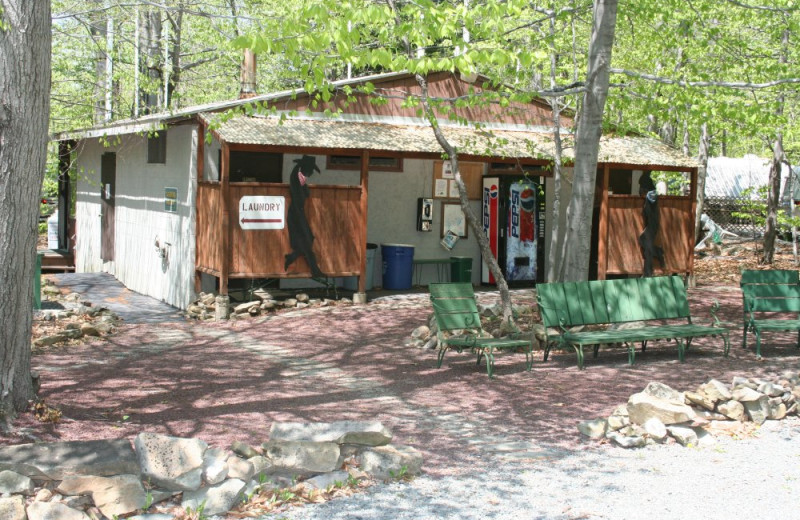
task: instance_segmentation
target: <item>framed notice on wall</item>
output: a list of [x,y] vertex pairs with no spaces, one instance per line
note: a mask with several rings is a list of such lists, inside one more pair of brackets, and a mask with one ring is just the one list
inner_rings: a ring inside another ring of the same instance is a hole
[[[439,161],[434,161],[433,180],[433,197],[439,199],[453,199],[459,197],[454,173],[451,168],[449,161]],[[468,162],[460,162],[459,167],[461,176],[467,191],[468,200],[480,200],[482,191],[482,178],[484,171],[484,163]]]
[[468,230],[464,213],[459,203],[442,203],[442,219],[441,236],[445,237],[449,232],[460,238],[466,238],[468,235]]

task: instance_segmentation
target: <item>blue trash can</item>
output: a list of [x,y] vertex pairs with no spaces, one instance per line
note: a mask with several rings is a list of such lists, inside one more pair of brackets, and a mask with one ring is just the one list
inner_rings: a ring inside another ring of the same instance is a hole
[[383,264],[383,289],[401,290],[410,289],[412,286],[414,246],[402,244],[382,244],[381,249]]

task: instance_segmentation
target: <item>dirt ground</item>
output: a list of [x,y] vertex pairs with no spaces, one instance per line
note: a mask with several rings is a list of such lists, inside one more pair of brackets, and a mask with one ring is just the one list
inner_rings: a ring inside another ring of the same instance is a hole
[[[774,334],[765,340],[763,361],[757,361],[752,348],[742,349],[740,327],[731,330],[731,356],[724,358],[720,338],[696,340],[683,363],[678,363],[675,343],[654,343],[629,366],[623,348],[604,348],[597,359],[587,356],[585,371],[577,371],[574,352],[555,352],[546,363],[537,351],[531,372],[525,372],[522,354],[498,355],[495,380],[489,380],[483,367],[477,368],[473,357],[449,353],[441,370],[436,368],[436,352],[407,346],[411,330],[426,322],[431,309],[425,298],[388,301],[361,306],[309,309],[230,323],[189,322],[160,325],[122,325],[115,335],[33,353],[33,368],[41,374],[40,398],[63,413],[58,423],[37,421],[33,413],[20,414],[15,432],[0,437],[0,444],[104,438],[131,438],[143,431],[201,438],[213,446],[227,447],[234,439],[257,445],[266,440],[273,421],[383,420],[395,433],[396,442],[413,445],[424,452],[426,472],[442,475],[469,472],[477,460],[493,452],[486,447],[497,440],[583,448],[588,446],[575,429],[579,421],[606,415],[653,380],[687,391],[712,378],[729,381],[735,376],[767,377],[800,367],[800,352],[794,348],[795,334]],[[697,288],[689,290],[692,313],[706,317],[713,300],[720,301],[722,319],[741,324],[741,295],[738,288],[738,271],[744,266],[756,268],[757,258],[750,244],[724,246],[721,257],[698,256],[696,263]],[[775,267],[794,268],[788,247],[782,248]],[[531,304],[532,292],[515,292],[515,303]],[[495,298],[493,293],[483,293],[480,298]]]

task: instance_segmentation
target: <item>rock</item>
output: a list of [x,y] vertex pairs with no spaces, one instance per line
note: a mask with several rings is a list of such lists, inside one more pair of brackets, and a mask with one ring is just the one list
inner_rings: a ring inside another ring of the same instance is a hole
[[774,397],[768,400],[767,410],[768,408],[767,418],[773,420],[780,420],[785,418],[787,414],[787,408],[780,397]]
[[308,303],[310,299],[309,295],[305,293],[301,293],[297,294],[295,298],[296,298],[297,302],[304,303]]
[[255,476],[255,471],[252,463],[235,455],[233,455],[227,458],[228,477],[238,479],[246,482]]
[[348,472],[340,470],[316,476],[303,482],[306,487],[311,489],[326,490],[337,485],[342,486],[346,484],[350,476]]
[[113,331],[113,324],[110,322],[99,322],[94,324],[94,328],[101,334],[107,334]]
[[244,458],[248,459],[259,455],[258,451],[254,448],[248,444],[243,442],[238,441],[234,441],[231,446],[231,451]]
[[696,429],[695,432],[698,438],[697,443],[698,447],[706,448],[711,447],[717,444],[717,439],[712,435],[708,432],[703,429]]
[[760,385],[759,386],[757,391],[766,395],[773,398],[781,396],[787,391],[782,386],[767,382]]
[[264,454],[274,466],[291,469],[301,473],[305,472],[312,473],[326,473],[336,469],[340,451],[338,444],[331,442],[285,441],[271,441],[263,444]]
[[257,308],[261,305],[261,301],[252,301],[240,304],[235,306],[233,310],[233,313],[238,315],[245,314],[249,313],[251,308]]
[[755,390],[748,387],[740,387],[735,389],[732,393],[732,399],[743,403],[757,401],[763,397],[767,397],[765,395]]
[[[35,487],[33,481],[27,476],[8,470],[0,471],[0,494],[12,494],[33,495]],[[3,518],[1,514],[0,518]]]
[[683,393],[679,392],[664,384],[656,382],[650,382],[643,391],[644,394],[679,405],[683,405],[685,403],[685,399]]
[[0,519],[7,520],[27,520],[25,508],[25,499],[21,496],[13,496],[9,497],[0,498]]
[[643,424],[652,417],[658,418],[663,424],[667,425],[686,422],[694,420],[696,415],[693,409],[683,403],[683,395],[680,395],[681,400],[679,404],[673,401],[662,399],[651,394],[641,392],[631,396],[628,402],[627,407],[631,422],[638,424]]
[[229,296],[221,295],[215,296],[215,320],[218,321],[225,320],[229,319],[230,315],[229,305],[230,301]]
[[388,444],[392,438],[392,433],[381,423],[377,421],[338,421],[330,423],[273,423],[269,435],[270,441],[297,441],[334,442],[338,444],[354,444],[370,446],[379,446]]
[[664,424],[656,417],[652,417],[646,421],[643,427],[648,436],[658,442],[662,442],[666,438],[668,434],[667,430]]
[[738,421],[744,421],[745,415],[745,411],[744,406],[739,402],[734,400],[730,400],[723,403],[718,406],[718,411],[725,416],[733,420]]
[[48,336],[41,337],[34,341],[34,346],[50,346],[62,342],[66,341],[70,338],[64,333],[58,333]]
[[677,442],[683,446],[696,446],[698,441],[698,437],[696,432],[693,428],[685,426],[674,426],[667,426],[666,428],[669,433]]
[[728,420],[728,417],[719,412],[715,412],[703,409],[698,409],[700,410],[695,410],[698,419],[705,421],[723,421]]
[[55,286],[50,285],[46,285],[48,286],[42,287],[42,293],[43,293],[50,296],[57,296],[61,294],[60,290]]
[[646,444],[646,439],[641,436],[626,436],[617,431],[612,431],[607,433],[607,438],[617,445],[624,448],[635,448],[644,447]]
[[27,509],[28,520],[90,520],[89,516],[82,512],[57,502],[33,502]]
[[83,323],[80,328],[81,333],[85,336],[91,336],[95,337],[100,336],[100,332],[96,327],[89,323]]
[[145,514],[132,516],[127,518],[126,520],[174,520],[175,516],[171,514],[159,513],[151,513]]
[[229,479],[224,482],[215,486],[205,487],[195,491],[188,491],[184,492],[181,507],[185,510],[189,508],[195,511],[203,504],[203,514],[209,516],[222,514],[226,513],[241,501],[242,493],[245,488],[245,482],[238,479]]
[[626,405],[619,405],[614,411],[611,416],[609,416],[607,420],[608,424],[608,429],[614,431],[618,430],[630,424],[630,421],[628,411]]
[[309,305],[308,303],[298,302],[296,306],[296,308],[301,309],[308,307]]
[[205,310],[204,306],[194,305],[189,305],[187,308],[187,312],[198,315],[202,314]]
[[751,421],[759,425],[763,424],[768,417],[769,413],[769,398],[763,394],[758,394],[762,396],[758,400],[750,401],[746,401],[742,403]]
[[105,476],[123,474],[137,474],[139,470],[136,455],[127,439],[116,440],[80,441],[28,444],[14,446],[0,447],[0,470],[11,470],[37,480],[61,480],[70,475],[90,475]]
[[704,394],[692,392],[685,392],[685,398],[688,404],[693,404],[701,407],[712,412],[715,408],[716,403],[712,400],[707,398]]
[[267,300],[262,303],[260,307],[262,311],[270,310],[274,309],[278,303],[274,300]]
[[734,390],[738,388],[749,388],[755,390],[757,389],[758,385],[751,383],[746,377],[735,376],[732,380],[731,388]]
[[283,306],[287,308],[293,308],[297,306],[298,301],[294,298],[288,298],[283,301]]
[[119,475],[111,477],[74,476],[64,479],[57,488],[57,492],[67,495],[90,495],[95,506],[99,508],[103,515],[109,518],[127,514],[144,507],[147,499],[146,494],[138,475]]
[[253,471],[253,477],[257,478],[267,473],[270,468],[272,468],[272,464],[267,458],[260,455],[259,454],[246,460],[252,465]]
[[177,438],[153,433],[140,433],[134,441],[143,479],[148,479],[157,486],[172,491],[196,490],[202,485],[203,455],[208,447],[206,443],[198,439]]
[[215,301],[216,295],[213,293],[201,293],[200,300],[205,306],[213,306],[215,305]]
[[53,498],[54,494],[52,490],[46,488],[42,488],[37,491],[33,501],[44,502],[48,502]]
[[418,327],[412,331],[411,335],[412,339],[423,341],[427,341],[427,339],[431,336],[431,332],[429,327],[423,325]]
[[227,462],[228,457],[228,453],[219,448],[208,448],[203,456],[203,479],[207,484],[214,485],[219,484],[227,478],[228,474],[228,466]]
[[411,476],[420,474],[423,461],[421,452],[411,447],[400,445],[387,445],[365,449],[359,457],[361,470],[379,479],[386,479],[399,478],[407,475]]
[[608,421],[601,418],[585,421],[578,424],[578,429],[580,433],[592,439],[597,439],[602,438],[605,436],[608,429]]

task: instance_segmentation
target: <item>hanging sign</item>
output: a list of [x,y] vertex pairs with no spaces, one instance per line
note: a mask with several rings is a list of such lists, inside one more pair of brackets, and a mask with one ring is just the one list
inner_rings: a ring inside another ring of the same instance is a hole
[[286,212],[285,203],[285,197],[281,196],[245,196],[240,198],[239,207],[239,221],[241,229],[246,230],[284,229],[285,225],[285,216]]

